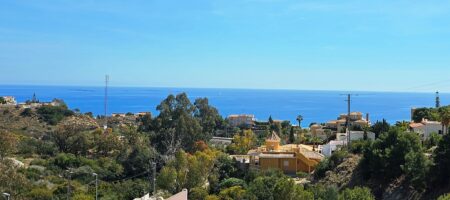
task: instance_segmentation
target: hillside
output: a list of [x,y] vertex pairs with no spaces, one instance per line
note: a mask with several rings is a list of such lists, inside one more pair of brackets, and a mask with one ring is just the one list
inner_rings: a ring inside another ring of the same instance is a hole
[[359,164],[363,156],[356,154],[349,154],[342,163],[332,170],[327,171],[325,177],[313,181],[314,184],[331,185],[336,186],[340,190],[347,188],[352,188],[356,186],[362,186],[369,187],[378,199],[385,200],[396,200],[400,199],[405,200],[422,200],[435,199],[446,192],[450,191],[450,187],[444,186],[441,188],[433,188],[424,192],[419,192],[415,190],[407,184],[404,176],[401,177],[393,181],[385,187],[381,187],[382,184],[373,180],[364,180],[363,177],[361,168]]

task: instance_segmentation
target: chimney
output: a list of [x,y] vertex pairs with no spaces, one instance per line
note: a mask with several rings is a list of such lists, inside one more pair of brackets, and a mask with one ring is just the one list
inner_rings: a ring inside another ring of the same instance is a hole
[[369,113],[366,113],[366,121],[369,122]]

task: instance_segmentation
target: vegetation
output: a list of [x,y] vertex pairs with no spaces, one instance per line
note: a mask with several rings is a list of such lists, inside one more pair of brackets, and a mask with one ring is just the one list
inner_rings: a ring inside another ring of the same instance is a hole
[[3,98],[5,97],[0,97],[0,104],[6,104],[7,103],[5,99]]
[[[228,128],[217,109],[210,105],[207,98],[196,99],[193,104],[185,93],[175,95],[170,95],[157,106],[159,113],[155,116],[147,115],[136,117],[134,123],[102,129],[82,126],[79,120],[92,117],[92,113],[83,114],[69,110],[65,104],[44,106],[34,109],[18,109],[15,117],[39,121],[39,134],[35,134],[33,127],[26,131],[21,128],[0,129],[0,191],[11,193],[15,199],[67,199],[67,186],[71,189],[70,198],[75,199],[92,199],[95,193],[93,172],[99,175],[99,198],[104,199],[132,199],[154,191],[148,179],[156,176],[156,192],[166,197],[188,188],[190,199],[228,200],[241,199],[249,200],[302,199],[310,200],[371,199],[380,198],[378,184],[382,189],[397,181],[403,181],[408,186],[419,192],[426,193],[436,187],[444,187],[449,184],[450,170],[450,136],[434,133],[422,144],[418,135],[407,132],[404,121],[391,126],[385,120],[376,123],[371,127],[363,127],[364,131],[373,131],[378,135],[375,141],[366,140],[354,141],[350,147],[333,153],[331,157],[325,159],[317,167],[313,175],[306,173],[297,173],[297,177],[312,180],[307,184],[297,184],[294,179],[277,170],[262,171],[244,168],[228,155],[233,154],[245,154],[262,142],[271,131],[276,131],[284,144],[304,141],[314,144],[320,143],[317,138],[302,134],[307,131],[293,126],[288,121],[280,122],[269,118],[268,123],[258,125],[268,129],[253,132],[245,128],[233,130],[233,143],[226,148],[215,148],[207,142],[213,135]],[[328,177],[327,172],[345,164],[350,156],[362,158],[358,169],[364,176],[364,182],[353,185],[324,185],[315,181]],[[444,119],[447,113],[441,109],[439,118]],[[103,117],[97,121],[119,120]],[[303,117],[298,115],[297,120],[301,123]],[[70,116],[76,120],[63,120]],[[448,199],[448,195],[440,198]]]
[[332,154],[329,158],[326,158],[321,162],[319,164],[316,168],[315,172],[314,173],[314,177],[317,179],[323,178],[324,177],[326,172],[332,169],[333,169],[341,163],[342,163],[345,157],[347,156],[348,152],[344,151],[346,150],[340,150],[342,151],[337,151]]
[[74,111],[69,110],[66,104],[62,103],[61,105],[57,106],[48,105],[44,105],[40,107],[37,109],[37,113],[41,119],[51,125],[55,125],[59,122],[65,117],[74,115]]
[[424,182],[425,174],[428,173],[428,160],[424,156],[420,140],[418,135],[413,133],[404,132],[399,129],[394,129],[382,134],[378,140],[377,140],[364,151],[362,164],[366,178],[382,179],[379,181],[390,181],[401,176],[404,173],[417,189],[424,187],[416,183]]

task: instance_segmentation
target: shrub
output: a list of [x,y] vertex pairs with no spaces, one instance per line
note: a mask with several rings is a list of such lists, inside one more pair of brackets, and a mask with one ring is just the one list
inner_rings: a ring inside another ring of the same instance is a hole
[[305,178],[309,176],[309,174],[305,172],[300,172],[302,171],[296,173],[297,177],[301,178]]
[[33,112],[31,108],[25,108],[21,113],[20,115],[24,117],[28,117],[32,115]]
[[245,188],[246,186],[246,184],[244,180],[236,178],[230,178],[226,179],[221,182],[220,182],[219,186],[221,190],[235,186],[242,186],[240,187]]
[[344,150],[340,150],[333,153],[330,157],[325,159],[319,163],[316,167],[314,174],[314,177],[317,179],[322,178],[324,177],[326,172],[330,170],[332,170],[344,161],[344,159],[348,156],[348,152]]
[[448,194],[446,194],[439,197],[438,200],[450,200],[450,193]]
[[375,198],[371,192],[369,188],[365,187],[356,187],[352,189],[346,188],[339,196],[339,200],[375,200]]
[[45,200],[52,199],[53,196],[51,191],[45,188],[33,188],[27,195],[27,197],[34,200]]
[[51,125],[55,125],[59,122],[65,117],[74,115],[74,111],[69,110],[65,104],[58,106],[45,105],[38,108],[37,111],[41,119]]
[[195,187],[194,189],[193,187],[189,193],[189,199],[194,200],[203,200],[209,195],[207,190],[201,187]]
[[360,154],[364,152],[364,150],[365,150],[371,145],[372,141],[370,140],[359,140],[357,141],[352,141],[350,148],[350,152],[351,152],[355,154]]

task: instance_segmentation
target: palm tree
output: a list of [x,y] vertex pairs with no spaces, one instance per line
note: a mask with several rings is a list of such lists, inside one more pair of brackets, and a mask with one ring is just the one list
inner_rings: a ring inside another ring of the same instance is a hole
[[406,131],[408,130],[409,126],[409,122],[408,122],[404,120],[402,121],[397,121],[395,125],[396,126],[400,128],[401,130]]
[[313,146],[313,151],[316,151],[317,142],[318,143],[321,141],[320,138],[319,138],[315,136],[313,136],[311,140],[312,140]]
[[303,116],[302,115],[298,115],[296,119],[298,122],[299,127],[301,130],[301,123],[303,120]]

